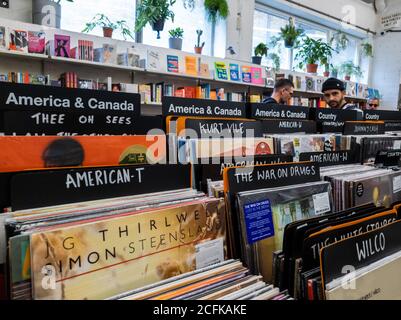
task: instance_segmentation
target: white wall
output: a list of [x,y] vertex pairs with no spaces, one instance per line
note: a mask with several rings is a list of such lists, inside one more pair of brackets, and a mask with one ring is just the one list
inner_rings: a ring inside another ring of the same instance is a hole
[[10,3],[10,9],[0,8],[0,18],[6,18],[12,20],[22,21],[27,22],[32,22],[32,1],[30,0],[11,0]]
[[[392,109],[396,109],[398,104],[399,90],[401,75],[401,33],[387,33],[383,35],[380,34],[381,28],[380,29],[379,17],[377,23],[377,29],[378,33],[375,38],[374,45],[375,49],[374,54],[372,84],[375,87],[379,88],[381,93],[383,96],[382,105],[387,108]],[[398,0],[387,0],[388,7],[384,13],[385,15],[394,13],[401,12],[401,2]]]

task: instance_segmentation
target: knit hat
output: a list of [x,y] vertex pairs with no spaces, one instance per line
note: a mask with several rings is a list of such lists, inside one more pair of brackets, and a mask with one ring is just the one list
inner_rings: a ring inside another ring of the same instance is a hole
[[324,93],[325,91],[332,90],[339,90],[344,91],[345,89],[344,83],[340,80],[335,78],[329,78],[323,83],[322,88],[322,92]]

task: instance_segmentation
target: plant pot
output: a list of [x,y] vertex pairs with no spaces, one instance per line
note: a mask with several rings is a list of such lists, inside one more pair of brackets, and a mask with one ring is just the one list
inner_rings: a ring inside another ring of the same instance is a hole
[[326,72],[323,72],[324,77],[329,77],[330,76],[330,72],[328,71],[324,71]]
[[314,74],[317,73],[318,68],[318,64],[307,64],[306,66],[307,70],[307,74],[308,73]]
[[334,78],[338,78],[338,72],[336,71],[332,71],[331,74],[332,77]]
[[34,24],[42,25],[55,28],[60,28],[61,14],[61,5],[53,1],[49,0],[32,0],[32,19]]
[[294,46],[294,41],[292,40],[284,40],[284,44],[286,48],[293,48]]
[[183,40],[180,38],[169,38],[169,48],[178,50],[182,50],[182,44]]
[[113,32],[113,28],[103,27],[103,33],[104,37],[111,38],[112,38]]
[[351,76],[347,75],[344,77],[345,81],[350,81],[351,80]]
[[165,20],[163,19],[159,19],[161,20],[158,20],[152,23],[152,29],[155,31],[157,31],[157,39],[160,39],[160,32],[164,30],[164,28]]
[[262,57],[260,56],[253,56],[252,59],[252,63],[255,64],[261,65],[262,59]]
[[203,47],[196,47],[195,45],[194,50],[196,54],[202,54]]

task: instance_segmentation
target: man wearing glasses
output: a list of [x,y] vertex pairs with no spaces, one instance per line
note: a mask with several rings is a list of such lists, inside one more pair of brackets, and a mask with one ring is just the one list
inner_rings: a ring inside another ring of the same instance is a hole
[[263,103],[268,104],[281,104],[288,105],[292,102],[291,101],[294,91],[294,86],[293,82],[287,79],[280,79],[275,83],[274,90],[272,96],[264,100]]
[[370,98],[369,97],[368,102],[365,108],[367,110],[377,110],[379,108],[380,104],[380,102],[378,98],[372,97],[374,98]]
[[324,99],[329,107],[335,109],[351,110],[355,110],[359,112],[363,115],[363,111],[356,106],[357,105],[347,103],[345,99],[346,93],[345,87],[344,83],[340,80],[335,78],[329,78],[323,83],[322,90]]

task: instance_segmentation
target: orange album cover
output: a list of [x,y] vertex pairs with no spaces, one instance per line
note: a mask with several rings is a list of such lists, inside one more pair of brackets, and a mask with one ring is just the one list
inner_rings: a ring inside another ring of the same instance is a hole
[[156,136],[76,136],[70,137],[48,136],[6,136],[0,137],[0,149],[2,153],[0,160],[0,172],[7,172],[37,169],[63,167],[90,166],[107,166],[132,164],[161,163],[165,162],[166,150],[166,139],[164,135]]

